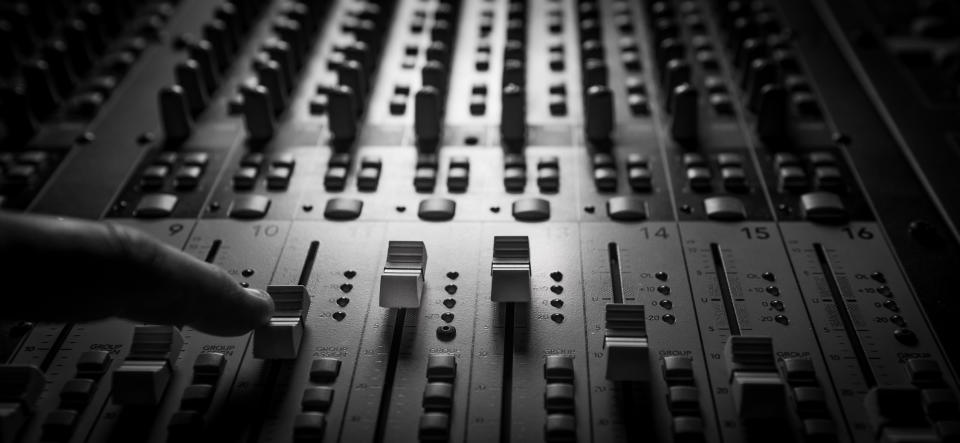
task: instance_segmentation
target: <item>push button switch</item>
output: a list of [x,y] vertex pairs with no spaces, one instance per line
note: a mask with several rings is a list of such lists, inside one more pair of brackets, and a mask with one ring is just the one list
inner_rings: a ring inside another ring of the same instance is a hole
[[677,356],[665,356],[662,361],[662,366],[663,376],[668,385],[692,385],[694,381],[693,364],[691,359],[687,357]]
[[740,221],[746,219],[746,210],[742,202],[738,198],[721,196],[719,197],[711,197],[704,200],[704,207],[707,217],[712,220],[723,221]]
[[550,215],[550,202],[543,199],[532,198],[528,199],[523,199],[515,201],[512,205],[512,213],[515,219],[521,221],[541,221],[549,219]]
[[113,359],[110,353],[106,351],[85,351],[80,356],[76,364],[77,372],[77,378],[86,378],[96,380],[100,378],[109,368]]
[[443,382],[433,382],[426,385],[423,396],[423,409],[430,411],[449,411],[453,406],[453,400],[454,388],[452,384]]
[[848,215],[845,207],[839,196],[835,194],[827,192],[812,192],[801,195],[801,206],[806,219],[817,222],[830,223],[838,223],[847,220]]
[[324,215],[327,219],[338,220],[352,220],[358,218],[362,212],[363,204],[363,200],[344,198],[333,198],[328,200],[324,211]]
[[263,218],[268,212],[271,202],[269,198],[259,195],[238,196],[233,202],[230,209],[229,214],[231,218],[242,219],[246,220]]
[[206,410],[210,403],[214,395],[215,387],[209,384],[193,384],[186,388],[181,399],[181,410],[189,410],[202,412]]
[[563,413],[552,413],[547,416],[545,427],[545,438],[547,442],[571,442],[576,440],[576,421],[574,415]]
[[419,437],[421,441],[447,441],[448,439],[450,424],[450,418],[447,413],[439,412],[426,412],[421,416],[419,426]]
[[63,386],[60,393],[60,408],[67,409],[81,410],[85,408],[94,394],[96,387],[96,381],[86,378],[76,378],[67,381]]
[[559,382],[572,383],[574,380],[574,373],[573,358],[563,355],[549,355],[545,358],[544,369],[544,376],[547,381],[551,383]]
[[699,396],[698,389],[694,386],[670,386],[667,398],[670,411],[675,415],[696,416],[700,415]]
[[433,354],[428,357],[427,372],[427,379],[432,382],[439,381],[453,381],[456,375],[457,367],[455,356],[451,354]]
[[454,217],[456,210],[456,203],[454,200],[442,198],[433,198],[422,200],[419,205],[418,214],[420,219],[430,221],[445,221],[450,220]]
[[134,211],[134,215],[139,218],[160,218],[169,216],[173,211],[177,204],[178,200],[176,196],[168,194],[145,194],[141,199]]
[[326,422],[326,418],[325,414],[318,412],[305,412],[296,415],[294,422],[294,442],[299,443],[322,441],[325,432]]
[[575,392],[574,385],[567,383],[551,383],[546,385],[544,397],[546,410],[550,412],[573,411],[575,404]]
[[312,412],[327,412],[332,404],[334,396],[334,389],[327,387],[310,387],[304,391],[301,402],[301,404],[303,411]]
[[609,217],[614,220],[621,221],[640,221],[647,218],[646,204],[644,200],[636,197],[625,197],[621,196],[612,198],[607,201],[607,212]]
[[330,383],[336,380],[339,374],[341,366],[341,360],[334,358],[325,357],[314,359],[311,364],[310,375],[310,380],[316,383]]

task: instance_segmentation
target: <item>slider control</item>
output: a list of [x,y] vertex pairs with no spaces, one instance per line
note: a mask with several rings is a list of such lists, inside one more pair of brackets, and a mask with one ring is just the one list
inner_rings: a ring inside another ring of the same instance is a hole
[[699,123],[698,94],[696,89],[687,82],[678,86],[673,90],[671,107],[673,115],[670,129],[672,137],[678,141],[690,141],[698,139]]
[[511,144],[520,143],[525,139],[526,129],[525,116],[526,118],[525,101],[524,92],[522,87],[515,84],[509,84],[503,88],[502,97],[503,109],[501,115],[501,136],[504,141]]
[[267,88],[262,85],[252,86],[246,85],[242,87],[243,105],[243,109],[245,120],[245,125],[251,139],[261,141],[271,139],[275,132],[274,112],[270,94]]
[[130,351],[125,360],[113,374],[113,401],[120,405],[143,406],[158,405],[172,376],[173,367],[179,355],[183,341],[178,327],[157,325],[140,325],[135,328]]
[[611,303],[606,305],[605,320],[606,333],[604,337],[604,347],[607,358],[606,379],[614,381],[649,381],[650,377],[648,340],[646,330],[644,305]]
[[310,304],[310,296],[305,286],[301,285],[275,285],[267,287],[267,291],[274,302],[275,312],[267,324],[256,329],[254,333],[254,357],[260,359],[296,359],[300,347],[306,317]]
[[419,241],[389,241],[387,259],[380,282],[380,306],[388,308],[416,308],[420,306],[424,282],[424,276],[427,259],[427,253],[424,243]]
[[491,269],[492,281],[492,292],[491,297],[493,302],[529,302],[531,297],[531,285],[530,278],[531,272],[529,238],[525,236],[496,236],[494,240],[493,260]]
[[21,428],[29,419],[33,413],[40,395],[45,385],[44,376],[37,367],[26,365],[2,365],[0,369],[0,442],[10,442],[14,440]]
[[725,350],[730,376],[731,391],[738,414],[742,420],[751,421],[781,419],[788,416],[786,387],[778,371],[771,337],[755,336],[731,336],[726,344]]
[[415,116],[414,127],[417,140],[422,143],[434,144],[440,139],[441,123],[441,102],[440,93],[437,88],[430,86],[426,86],[417,92],[415,99]]

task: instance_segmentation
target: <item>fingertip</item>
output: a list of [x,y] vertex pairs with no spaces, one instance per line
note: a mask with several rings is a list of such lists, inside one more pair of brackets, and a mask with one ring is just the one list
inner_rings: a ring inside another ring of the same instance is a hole
[[253,288],[245,288],[246,293],[257,300],[251,304],[254,306],[253,310],[259,310],[259,315],[255,317],[260,319],[256,326],[259,326],[269,321],[274,312],[274,304],[272,299],[267,292]]

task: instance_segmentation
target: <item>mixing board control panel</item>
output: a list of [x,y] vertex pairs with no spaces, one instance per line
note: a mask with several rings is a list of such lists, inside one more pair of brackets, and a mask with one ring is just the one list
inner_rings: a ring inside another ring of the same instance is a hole
[[[172,247],[225,269],[243,286],[266,290],[276,309],[269,321],[244,337],[215,337],[184,327],[142,324],[116,319],[80,324],[32,323],[0,370],[0,442],[165,442],[198,441],[301,442],[955,442],[960,441],[955,334],[959,305],[943,292],[959,283],[960,251],[944,190],[928,177],[861,71],[863,54],[849,52],[842,24],[848,10],[825,0],[395,0],[91,0],[35,2],[0,0],[0,103],[4,116],[0,154],[0,208],[100,220],[143,230]],[[907,40],[892,30],[895,47],[903,49]]]

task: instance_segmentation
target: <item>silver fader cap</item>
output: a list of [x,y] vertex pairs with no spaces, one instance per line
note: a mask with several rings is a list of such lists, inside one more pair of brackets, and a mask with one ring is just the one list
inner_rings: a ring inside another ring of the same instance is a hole
[[113,400],[116,404],[147,406],[159,404],[171,378],[173,367],[179,355],[183,341],[180,331],[176,326],[140,325],[135,328],[129,355],[113,374]]
[[379,303],[381,307],[392,308],[416,308],[420,306],[424,282],[424,274],[427,261],[427,253],[424,243],[419,241],[389,241],[386,263],[380,282],[380,288]]
[[604,337],[604,348],[607,355],[607,362],[606,379],[614,381],[650,381],[650,362],[648,341],[645,324],[645,312],[644,305],[634,304],[616,304],[612,303],[605,306],[605,321],[606,333]]
[[267,287],[267,291],[275,304],[275,313],[267,324],[258,328],[254,332],[254,345],[253,354],[256,359],[293,359],[297,357],[302,339],[305,320],[310,304],[310,296],[305,286],[301,285],[275,285]]
[[525,236],[496,236],[494,240],[493,262],[491,270],[492,280],[492,290],[491,299],[495,302],[519,302],[526,303],[530,301],[531,295],[531,285],[530,278],[531,272],[529,239]]

